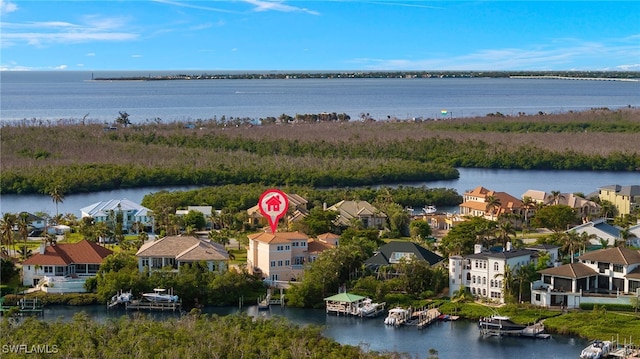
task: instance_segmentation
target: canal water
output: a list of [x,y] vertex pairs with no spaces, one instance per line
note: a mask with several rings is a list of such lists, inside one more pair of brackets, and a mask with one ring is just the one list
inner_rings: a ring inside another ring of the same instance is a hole
[[[430,349],[436,349],[440,359],[455,358],[481,359],[504,358],[532,359],[569,358],[578,358],[582,349],[588,345],[587,341],[581,339],[558,335],[554,335],[549,339],[540,339],[505,337],[482,337],[475,322],[460,320],[453,322],[437,322],[422,330],[411,326],[396,328],[383,325],[384,315],[377,318],[363,318],[328,315],[321,309],[308,309],[274,306],[268,311],[258,311],[257,306],[249,306],[241,309],[236,307],[206,308],[202,311],[209,314],[228,315],[241,311],[258,318],[284,317],[294,323],[302,326],[311,324],[323,327],[325,335],[343,344],[359,346],[365,350],[378,351],[396,351],[410,354],[414,358],[427,358]],[[84,311],[99,322],[118,318],[124,315],[135,315],[139,312],[125,312],[121,310],[108,310],[103,306],[73,307],[69,306],[50,306],[45,309],[44,320],[50,321],[63,320],[70,320],[77,311]],[[155,312],[145,314],[160,320],[181,315],[176,313],[163,313]]]
[[[559,191],[566,193],[572,193],[581,192],[586,195],[598,190],[598,187],[616,184],[621,185],[640,185],[640,172],[582,171],[529,170],[482,169],[472,168],[459,168],[460,175],[458,179],[440,181],[407,183],[401,185],[408,186],[425,186],[431,188],[452,188],[461,194],[480,185],[493,190],[506,192],[518,198],[529,189],[541,190],[546,192]],[[176,187],[136,188],[66,195],[62,203],[58,203],[58,210],[61,214],[72,213],[80,217],[80,209],[97,202],[125,198],[140,204],[145,195],[162,190],[175,191],[199,188],[195,186],[185,187]],[[0,197],[0,213],[14,213],[25,211],[32,213],[41,212],[55,215],[56,207],[50,196],[46,195],[5,194]],[[401,184],[388,184],[395,187]]]

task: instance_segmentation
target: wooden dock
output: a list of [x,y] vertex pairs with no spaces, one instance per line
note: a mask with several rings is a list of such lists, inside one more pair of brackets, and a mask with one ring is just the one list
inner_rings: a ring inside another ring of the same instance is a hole
[[430,325],[434,322],[438,320],[441,314],[438,308],[431,308],[429,309],[416,311],[411,313],[411,319],[405,323],[408,325],[416,326],[418,329],[422,329]]
[[19,315],[43,315],[44,311],[44,306],[41,301],[37,298],[21,298],[18,302],[18,306],[4,306],[4,298],[0,298],[0,314],[4,315],[6,313],[13,312]]
[[143,300],[133,300],[125,304],[125,310],[138,310],[161,311],[181,311],[181,302],[155,302]]

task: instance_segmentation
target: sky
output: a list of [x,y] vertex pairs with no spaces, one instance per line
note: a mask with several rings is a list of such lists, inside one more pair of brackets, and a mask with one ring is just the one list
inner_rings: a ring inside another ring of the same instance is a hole
[[447,70],[456,71],[575,70],[640,71],[640,1],[552,1],[433,1],[411,0],[336,0],[330,1],[272,0],[112,0],[34,1],[0,0],[0,70],[81,70],[85,71],[142,70],[283,71],[414,71]]

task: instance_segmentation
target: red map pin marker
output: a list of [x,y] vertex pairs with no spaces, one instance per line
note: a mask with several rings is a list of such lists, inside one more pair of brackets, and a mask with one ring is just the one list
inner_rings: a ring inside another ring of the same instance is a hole
[[259,200],[259,209],[262,215],[268,218],[272,233],[275,233],[279,219],[283,217],[287,212],[289,203],[288,198],[285,193],[277,189],[269,189],[262,194]]

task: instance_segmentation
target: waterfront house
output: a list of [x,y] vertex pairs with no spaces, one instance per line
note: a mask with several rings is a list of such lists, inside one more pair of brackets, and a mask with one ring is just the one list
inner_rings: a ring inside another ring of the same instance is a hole
[[343,200],[326,209],[339,213],[334,222],[334,225],[346,227],[352,225],[354,221],[360,221],[364,228],[385,228],[387,215],[366,201],[353,201]]
[[250,273],[262,275],[263,278],[267,278],[274,281],[282,280],[286,281],[295,280],[303,275],[303,267],[308,259],[308,246],[310,239],[305,233],[297,232],[260,232],[248,235],[249,243],[247,251],[247,267]]
[[[576,211],[576,215],[584,221],[587,221],[593,218],[597,218],[600,214],[601,206],[597,203],[572,193],[558,193],[554,194],[536,190],[527,190],[522,196],[522,198],[528,197],[536,203],[546,205],[565,205],[571,207]],[[531,217],[533,209],[529,208],[527,214],[529,219]]]
[[431,266],[437,265],[443,261],[443,257],[413,242],[401,241],[392,241],[385,244],[378,249],[373,256],[364,261],[366,267],[377,273],[381,267],[387,266],[399,263],[403,260],[408,262],[417,261],[422,261],[426,262]]
[[498,251],[486,250],[480,245],[474,246],[474,254],[463,256],[449,256],[449,290],[452,294],[464,286],[473,296],[484,298],[497,303],[505,303],[503,282],[505,278],[507,265],[513,274],[521,266],[536,263],[541,254],[550,253],[550,264],[557,260],[559,247],[550,245],[539,245],[524,249],[513,249],[511,243],[507,243],[506,249]]
[[43,218],[39,216],[37,216],[28,212],[20,212],[17,217],[20,218],[25,217],[27,225],[34,228],[34,229],[41,230],[45,228],[46,224],[46,220]]
[[97,202],[81,209],[81,217],[92,217],[96,223],[100,222],[115,223],[116,216],[122,214],[122,228],[125,233],[130,232],[134,223],[138,223],[145,228],[151,228],[153,224],[152,221],[151,210],[145,207],[126,199],[117,200],[113,200]]
[[580,303],[608,303],[629,304],[640,288],[640,251],[621,247],[615,247],[588,252],[578,257],[578,262],[538,271],[542,276],[541,280],[532,283],[532,304],[546,307],[555,306],[563,306],[569,308],[579,308]]
[[[308,201],[304,198],[296,194],[286,194],[289,201],[289,205],[286,219],[288,223],[293,223],[302,219],[308,215],[309,211],[307,207]],[[248,221],[251,226],[268,226],[268,219],[262,215],[259,208],[259,204],[247,209]]]
[[640,208],[640,185],[618,186],[620,185],[610,185],[598,188],[598,195],[601,200],[606,200],[612,203],[618,209],[618,215],[629,214],[635,209]]
[[182,265],[196,263],[205,263],[209,271],[225,272],[228,267],[229,255],[225,248],[220,244],[190,236],[176,235],[178,236],[167,236],[157,240],[148,242],[142,245],[136,254],[139,271],[142,272],[147,268],[150,270],[157,270],[166,267],[168,267],[177,272]]
[[43,242],[40,247],[39,252],[22,262],[23,276],[23,286],[36,286],[48,283],[47,286],[40,286],[43,291],[60,293],[69,292],[84,292],[84,283],[85,279],[96,275],[103,261],[112,251],[95,243],[85,240],[75,243],[53,244],[48,246]]
[[[465,216],[465,215],[483,217],[492,220],[494,220],[501,215],[513,213],[514,214],[523,215],[523,204],[521,200],[505,192],[499,192],[487,189],[481,186],[474,189],[463,194],[463,202],[459,205],[460,215]],[[492,198],[498,201],[491,205],[490,198]]]

